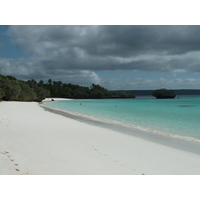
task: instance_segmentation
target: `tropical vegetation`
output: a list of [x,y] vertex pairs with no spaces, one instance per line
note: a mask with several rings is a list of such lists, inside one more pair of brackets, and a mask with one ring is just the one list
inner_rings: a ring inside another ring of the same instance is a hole
[[38,82],[33,79],[26,81],[19,80],[12,76],[4,76],[0,75],[0,100],[11,101],[35,101],[39,102],[48,97],[70,98],[77,99],[92,99],[115,98],[135,98],[133,94],[125,91],[109,91],[103,87],[93,83],[90,87],[86,87],[69,83],[67,84],[60,81],[52,81],[50,78],[46,84],[41,80]]
[[153,96],[157,98],[157,99],[170,98],[175,98],[176,95],[174,91],[173,90],[161,89],[157,89],[159,90],[154,90],[154,91],[152,95]]

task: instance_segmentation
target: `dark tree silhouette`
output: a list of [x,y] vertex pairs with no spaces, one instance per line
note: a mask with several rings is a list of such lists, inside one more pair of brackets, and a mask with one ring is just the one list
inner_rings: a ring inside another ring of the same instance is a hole
[[175,98],[176,95],[174,91],[173,90],[161,89],[157,89],[159,90],[155,90],[152,95],[153,96],[159,99],[168,98]]

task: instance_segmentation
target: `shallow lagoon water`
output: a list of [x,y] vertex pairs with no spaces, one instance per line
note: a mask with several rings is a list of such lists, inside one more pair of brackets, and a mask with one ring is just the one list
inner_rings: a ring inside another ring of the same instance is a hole
[[186,140],[190,140],[200,142],[200,96],[181,96],[183,97],[172,99],[157,99],[150,97],[141,97],[134,99],[90,99],[80,100],[62,101],[58,101],[46,102],[45,106],[57,109],[62,110],[78,115],[88,116],[89,117],[122,125],[159,134],[168,135],[172,137],[181,138]]

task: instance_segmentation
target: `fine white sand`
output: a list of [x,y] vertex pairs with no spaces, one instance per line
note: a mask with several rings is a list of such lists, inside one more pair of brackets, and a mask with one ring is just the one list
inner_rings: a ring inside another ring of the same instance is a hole
[[200,155],[163,145],[119,132],[85,123],[46,111],[35,102],[0,102],[0,174],[27,174],[42,175],[47,174],[51,175],[56,174],[79,174],[93,175],[106,174],[134,174],[139,175],[143,174],[147,175],[166,174],[200,174]]
[[60,101],[71,100],[73,99],[63,98],[58,98],[53,97],[49,98],[45,98],[43,101],[43,102],[54,101]]

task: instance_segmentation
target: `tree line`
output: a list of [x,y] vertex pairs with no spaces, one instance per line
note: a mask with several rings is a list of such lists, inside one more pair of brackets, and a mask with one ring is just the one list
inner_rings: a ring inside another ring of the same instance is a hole
[[38,82],[33,79],[26,81],[19,80],[12,76],[4,76],[0,75],[0,100],[11,101],[35,101],[40,102],[44,99],[48,97],[68,98],[79,99],[92,99],[115,98],[135,98],[133,94],[125,91],[109,91],[103,87],[93,83],[90,87],[86,87],[69,83],[67,84],[60,81],[52,81],[50,78],[46,84],[41,80]]
[[4,76],[0,75],[0,100],[11,101],[36,101],[40,102],[50,94],[49,91],[44,88],[39,86],[35,81],[33,84],[32,80],[30,83],[25,81],[19,80],[12,76]]

